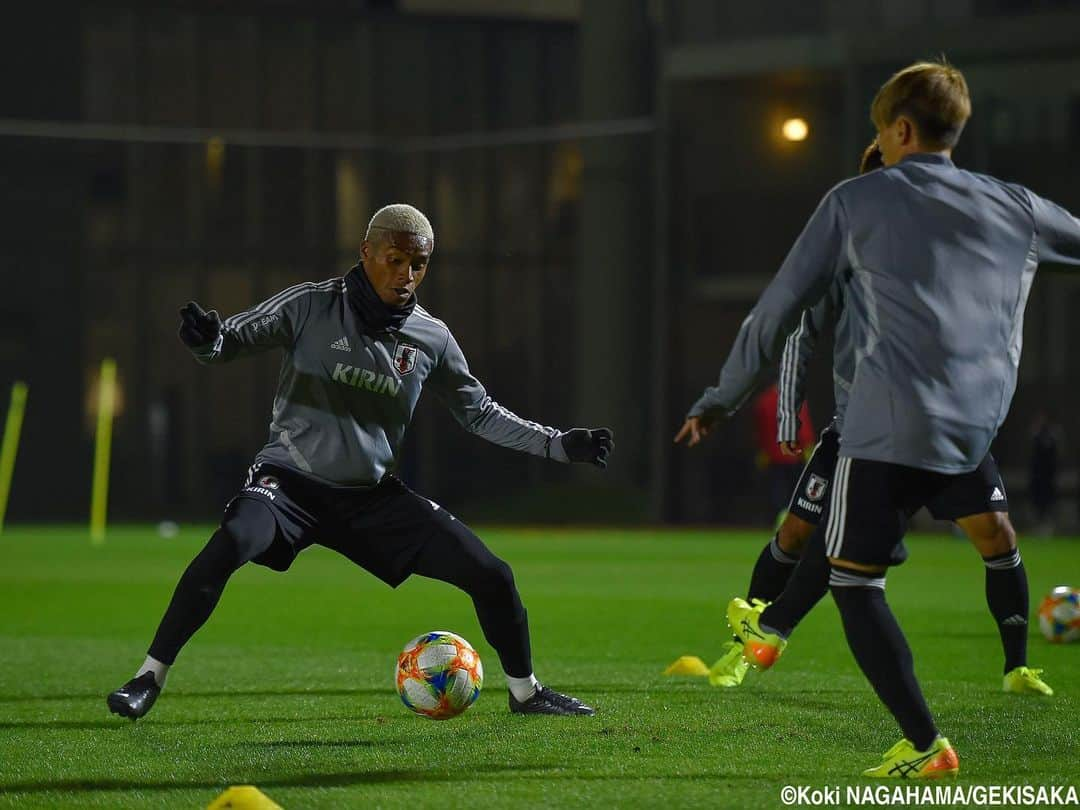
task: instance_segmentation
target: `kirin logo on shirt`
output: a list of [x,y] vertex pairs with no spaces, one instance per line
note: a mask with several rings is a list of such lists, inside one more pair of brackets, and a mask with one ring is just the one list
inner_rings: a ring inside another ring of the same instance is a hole
[[419,350],[417,346],[408,343],[398,342],[395,349],[393,360],[393,364],[395,369],[400,376],[406,375],[412,372],[415,368]]

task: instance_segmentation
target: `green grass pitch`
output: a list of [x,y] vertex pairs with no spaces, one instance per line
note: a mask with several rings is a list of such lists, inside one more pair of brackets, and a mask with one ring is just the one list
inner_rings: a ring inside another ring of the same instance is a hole
[[[286,808],[459,806],[570,807],[778,807],[782,784],[847,785],[900,736],[854,664],[829,599],[800,628],[779,665],[735,690],[714,689],[703,679],[663,677],[664,666],[681,654],[697,654],[711,664],[726,633],[721,610],[729,597],[741,593],[767,532],[488,530],[479,532],[513,567],[530,616],[537,676],[598,706],[595,718],[529,718],[509,715],[496,655],[483,641],[468,598],[446,585],[414,578],[394,592],[341,557],[318,548],[305,552],[287,575],[249,566],[234,576],[215,615],[184,651],[154,712],[136,724],[108,715],[103,697],[134,673],[181,569],[207,537],[204,526],[165,541],[152,528],[113,528],[104,547],[91,547],[83,529],[14,528],[0,535],[0,807],[204,807],[228,785],[253,783]],[[983,597],[984,567],[966,542],[945,536],[911,537],[911,560],[889,577],[889,596],[914,649],[918,674],[941,726],[961,754],[962,780],[976,784],[1076,784],[1080,779],[1075,749],[1080,699],[1080,645],[1050,646],[1032,625],[1029,656],[1058,692],[1051,700],[1001,694],[1001,649]],[[431,629],[451,629],[475,643],[487,667],[487,682],[478,703],[459,719],[432,723],[404,709],[391,681],[396,654],[407,639]],[[1080,585],[1080,543],[1071,539],[1021,541],[1035,605],[1051,585]]]

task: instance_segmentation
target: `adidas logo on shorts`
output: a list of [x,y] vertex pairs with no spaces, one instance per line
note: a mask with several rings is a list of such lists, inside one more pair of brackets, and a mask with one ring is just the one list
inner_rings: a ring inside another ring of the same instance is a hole
[[990,499],[991,502],[1000,501],[1005,501],[1005,496],[1003,492],[1000,487],[995,486],[991,494]]

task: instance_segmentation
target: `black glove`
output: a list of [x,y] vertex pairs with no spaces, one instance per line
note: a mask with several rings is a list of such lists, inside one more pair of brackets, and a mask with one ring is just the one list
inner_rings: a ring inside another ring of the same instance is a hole
[[191,349],[202,349],[216,341],[221,329],[221,321],[217,312],[213,310],[206,312],[195,301],[190,301],[178,311],[182,320],[178,335],[180,340]]
[[608,456],[614,447],[613,432],[607,428],[592,429],[574,428],[553,439],[549,448],[549,456],[556,458],[563,456],[569,462],[591,463],[601,468],[606,468]]

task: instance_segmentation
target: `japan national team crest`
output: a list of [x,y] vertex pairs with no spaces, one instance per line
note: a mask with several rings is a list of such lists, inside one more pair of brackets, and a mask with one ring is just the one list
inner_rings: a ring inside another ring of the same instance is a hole
[[828,485],[828,480],[820,477],[812,473],[808,480],[805,490],[806,497],[812,501],[819,501],[823,496]]
[[263,476],[258,481],[258,486],[273,490],[278,489],[280,485],[278,480],[272,476]]
[[393,360],[394,367],[399,376],[403,376],[412,372],[415,368],[419,350],[416,346],[406,343],[398,342],[395,349]]

